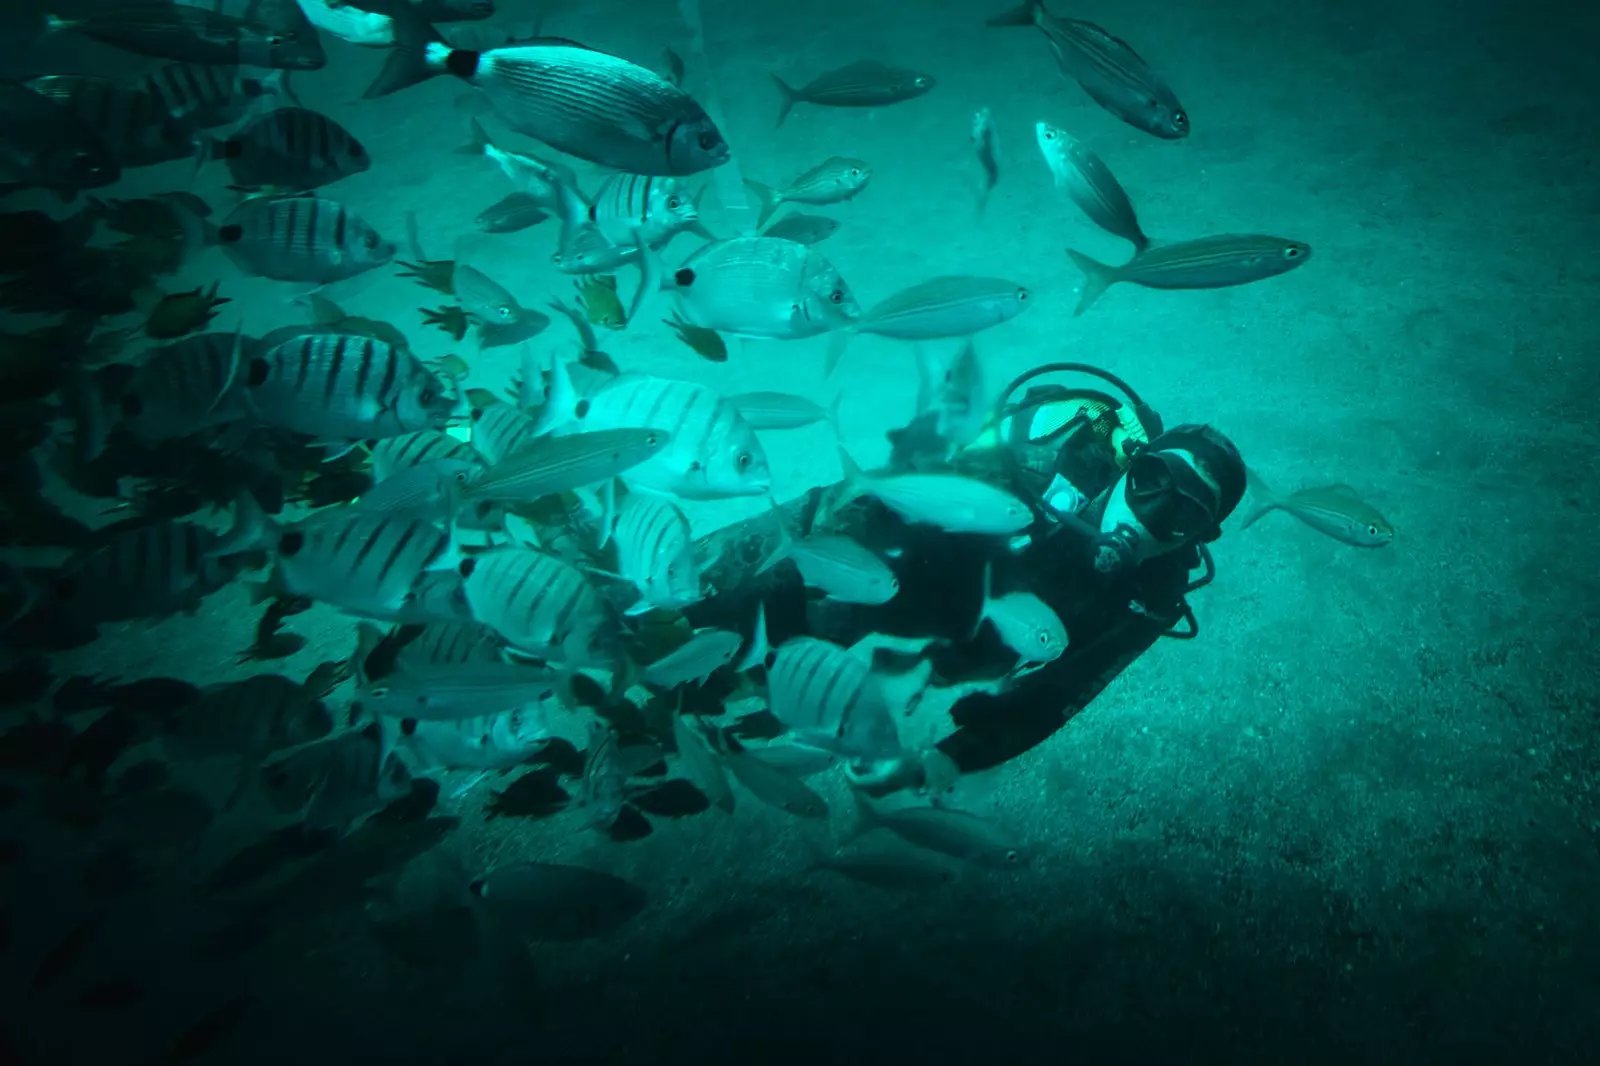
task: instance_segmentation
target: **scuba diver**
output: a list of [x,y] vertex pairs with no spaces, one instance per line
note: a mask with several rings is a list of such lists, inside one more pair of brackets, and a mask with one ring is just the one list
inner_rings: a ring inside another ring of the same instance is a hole
[[[763,515],[713,533],[702,542],[712,596],[683,611],[693,625],[746,629],[762,604],[771,647],[802,633],[848,646],[871,634],[929,639],[923,652],[940,683],[1010,678],[995,690],[969,692],[950,710],[956,729],[936,745],[963,773],[998,765],[1041,742],[1088,705],[1111,680],[1161,637],[1192,640],[1199,630],[1186,598],[1215,576],[1208,547],[1246,492],[1245,465],[1233,443],[1210,426],[1189,423],[1166,429],[1159,414],[1116,375],[1084,363],[1051,363],[1029,371],[1008,385],[969,442],[952,443],[942,411],[927,404],[912,424],[888,434],[893,449],[887,473],[949,469],[1009,491],[1033,510],[1033,523],[1011,538],[966,534],[910,523],[868,493],[836,507],[840,486],[818,486],[780,509],[779,522]],[[813,598],[793,567],[764,568],[782,534],[779,523],[806,533],[845,533],[889,563],[900,589],[887,603],[868,605]],[[974,627],[986,605],[991,576],[998,587],[1029,590],[1059,617],[1069,639],[1060,656],[1026,671],[992,626]]]

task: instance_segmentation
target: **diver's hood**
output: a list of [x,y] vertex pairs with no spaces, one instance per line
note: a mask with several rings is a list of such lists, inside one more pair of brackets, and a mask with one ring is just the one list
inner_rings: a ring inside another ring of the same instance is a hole
[[1132,458],[1119,495],[1140,527],[1165,545],[1213,541],[1221,534],[1220,526],[1242,499],[1247,484],[1243,461],[1233,443],[1209,426],[1186,424],[1164,432]]

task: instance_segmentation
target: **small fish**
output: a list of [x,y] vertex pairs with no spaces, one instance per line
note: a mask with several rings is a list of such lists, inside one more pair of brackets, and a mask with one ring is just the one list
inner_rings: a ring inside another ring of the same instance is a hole
[[153,441],[181,438],[211,426],[222,425],[248,417],[250,410],[244,392],[250,360],[244,339],[238,334],[206,333],[152,350],[116,398],[122,426],[142,440]]
[[854,331],[907,340],[924,340],[967,336],[1009,320],[1024,311],[1032,300],[1031,289],[1003,279],[962,276],[943,276],[915,285],[886,299],[865,312],[851,327]]
[[185,4],[134,0],[102,13],[73,18],[45,15],[46,32],[51,34],[69,31],[142,56],[181,62],[235,66],[245,61],[254,66],[313,71],[326,65],[326,57],[314,33],[303,35],[288,29],[276,29],[208,9]]
[[877,61],[863,60],[818,76],[803,88],[794,89],[775,74],[771,75],[781,94],[781,102],[776,125],[781,126],[796,103],[809,103],[830,107],[880,107],[916,98],[930,91],[935,85],[934,77],[915,71],[890,67]]
[[[562,187],[575,187],[577,175],[565,164],[549,162],[534,156],[505,150],[495,145],[481,124],[475,119],[471,121],[469,141],[455,151],[459,154],[482,155],[497,165],[518,191],[511,195],[522,197],[517,210],[524,213],[536,209],[543,212],[546,217],[559,214],[563,198]],[[511,201],[509,197],[499,203],[503,205]]]
[[811,868],[830,871],[860,883],[893,891],[914,891],[941,887],[954,881],[955,873],[947,866],[929,857],[925,852],[906,849],[854,849],[817,857]]
[[644,669],[642,677],[646,683],[664,689],[670,689],[690,683],[703,684],[711,674],[733,662],[744,642],[740,634],[724,629],[707,629],[697,633],[682,646]]
[[689,522],[680,509],[669,500],[644,494],[631,494],[619,511],[612,537],[616,547],[618,575],[636,587],[640,598],[626,613],[639,614],[659,607],[677,609],[700,600],[700,570],[695,556]]
[[279,345],[251,360],[243,378],[252,413],[262,423],[329,441],[348,441],[393,436],[428,429],[441,429],[454,410],[454,400],[446,386],[415,357],[373,338],[334,333],[309,334]]
[[64,104],[66,110],[95,133],[122,167],[146,166],[187,157],[194,151],[194,137],[190,128],[167,113],[161,99],[137,85],[89,75],[45,75],[23,82],[32,91]]
[[838,230],[840,224],[835,220],[824,216],[799,213],[789,213],[773,222],[762,231],[761,235],[788,240],[805,245],[814,245],[826,239]]
[[828,808],[825,800],[793,773],[755,757],[746,751],[723,756],[721,761],[724,768],[760,802],[798,817],[825,820],[828,816]]
[[338,202],[312,196],[248,199],[233,211],[215,233],[215,241],[246,271],[274,280],[325,284],[351,277],[389,262],[394,257],[395,247],[383,239],[371,225]]
[[615,876],[575,866],[535,862],[521,862],[498,866],[469,884],[470,894],[514,921],[517,931],[534,939],[556,941],[575,941],[594,938],[621,926],[643,909],[647,897],[641,888]]
[[613,330],[624,329],[627,323],[626,315],[617,292],[617,282],[614,275],[601,275],[574,281],[577,290],[579,307],[589,323]]
[[779,647],[767,675],[769,711],[803,743],[846,757],[865,759],[891,757],[900,750],[898,734],[886,697],[867,664],[851,652],[828,641],[810,637],[792,637]]
[[121,166],[104,142],[62,104],[16,83],[0,83],[0,186],[38,187],[51,190],[64,197],[117,182],[121,174]]
[[919,416],[932,415],[934,433],[956,448],[965,448],[981,435],[990,415],[989,397],[974,342],[968,337],[952,362],[945,367],[936,365],[918,349],[919,389],[917,408]]
[[504,346],[530,339],[548,327],[550,319],[542,313],[523,307],[507,289],[480,271],[464,264],[458,264],[453,274],[453,285],[464,312],[479,323],[479,348]]
[[391,743],[414,773],[440,769],[506,769],[526,762],[547,746],[552,736],[544,703],[540,702],[488,714],[445,721],[409,720],[399,723],[387,722],[392,738]]
[[814,534],[798,541],[793,538],[775,508],[774,515],[779,521],[781,540],[778,547],[757,572],[762,572],[786,559],[793,562],[807,585],[821,590],[830,598],[839,602],[872,605],[887,603],[899,593],[899,580],[878,555],[844,534]]
[[365,713],[380,717],[431,722],[460,721],[538,703],[552,695],[553,673],[524,664],[504,662],[470,662],[407,667],[357,690],[356,704]]
[[628,775],[622,766],[615,732],[603,723],[591,721],[588,726],[585,762],[581,778],[580,805],[585,810],[585,820],[589,827],[603,831],[610,830],[623,814],[626,804],[626,791]]
[[459,498],[467,501],[488,500],[509,503],[531,502],[541,497],[605,483],[647,461],[669,446],[672,436],[662,429],[608,429],[570,435],[541,437],[527,443],[490,466],[464,486]]
[[910,522],[934,525],[949,532],[1003,535],[1021,532],[1033,524],[1034,515],[1024,502],[1005,490],[976,479],[952,473],[923,473],[876,475],[866,475],[841,447],[840,453],[845,475],[843,496],[836,508],[861,495],[872,495]]
[[482,469],[474,455],[459,459],[436,459],[430,462],[413,466],[373,485],[352,502],[353,506],[369,512],[396,515],[429,516],[441,523],[466,516],[457,514],[461,488]]
[[382,483],[404,471],[439,461],[456,462],[474,459],[474,453],[470,444],[440,430],[428,429],[375,441],[371,449],[372,474],[375,482]]
[[423,259],[418,255],[418,263],[398,261],[398,265],[406,269],[397,272],[396,276],[402,278],[413,278],[422,286],[433,289],[448,296],[455,296],[454,273],[457,265],[455,260],[436,261]]
[[1284,274],[1306,263],[1311,257],[1311,248],[1303,243],[1278,237],[1258,235],[1221,235],[1188,241],[1155,245],[1146,249],[1121,266],[1112,267],[1070,248],[1066,252],[1086,277],[1074,315],[1082,315],[1113,283],[1126,282],[1154,289],[1173,290],[1208,289],[1238,286]]
[[198,288],[187,292],[165,295],[148,314],[144,331],[146,335],[156,339],[176,339],[203,328],[217,315],[216,309],[232,300],[216,296],[220,282],[213,282],[209,290]]
[[302,814],[308,829],[342,832],[358,819],[371,814],[409,791],[410,775],[401,762],[385,750],[377,727],[345,732],[294,749],[260,768],[260,779],[264,793],[279,814]]
[[495,631],[513,647],[528,654],[571,665],[602,665],[613,655],[609,644],[616,636],[610,612],[581,570],[558,558],[525,548],[500,548],[463,560],[460,566],[466,600],[473,619]]
[[477,228],[487,233],[503,234],[517,232],[538,224],[551,217],[544,204],[529,193],[518,191],[510,194],[481,211],[474,219]]
[[418,308],[419,313],[423,316],[423,326],[431,325],[436,326],[456,341],[461,341],[472,326],[472,320],[464,309],[456,305],[449,305],[434,309]]
[[310,607],[310,601],[290,597],[286,598],[280,597],[269,602],[257,624],[253,643],[240,653],[237,660],[239,664],[285,658],[297,652],[306,645],[306,638],[298,634],[281,631],[282,623],[289,617]]
[[1256,504],[1241,524],[1241,528],[1247,528],[1273,510],[1282,510],[1320,532],[1351,546],[1373,548],[1382,547],[1391,543],[1395,535],[1395,528],[1348,485],[1338,484],[1304,489],[1285,495],[1278,494],[1253,471],[1249,470],[1249,484]]
[[364,617],[393,618],[414,601],[413,593],[424,571],[446,571],[456,559],[449,532],[423,517],[388,515],[347,507],[327,510],[273,532],[275,564],[273,582],[279,592],[312,598]]
[[133,84],[156,99],[170,117],[195,130],[212,128],[237,122],[253,109],[281,94],[294,98],[285,81],[286,71],[280,69],[261,73],[237,65],[177,62],[164,65],[139,77]]
[[570,41],[549,38],[480,53],[455,51],[419,31],[400,33],[389,63],[365,95],[379,96],[446,72],[480,89],[503,121],[516,131],[573,156],[623,173],[652,175],[688,175],[719,166],[729,160],[731,150],[714,122],[693,98],[657,74],[641,66]]
[[560,212],[566,232],[562,244],[570,242],[572,232],[586,226],[610,244],[621,246],[636,245],[641,239],[658,248],[678,233],[696,226],[699,220],[698,211],[691,196],[675,178],[640,174],[615,173],[603,179],[592,200],[584,198],[573,184],[564,180],[557,180]]
[[729,400],[751,426],[758,431],[794,429],[825,422],[837,433],[838,409],[844,395],[842,389],[827,409],[804,397],[782,392],[753,392],[730,396]]
[[1049,15],[1041,0],[1027,0],[1022,6],[990,19],[988,26],[1037,26],[1045,36],[1064,75],[1076,81],[1098,105],[1128,124],[1163,139],[1179,139],[1189,136],[1190,120],[1170,87],[1129,45],[1092,22]]
[[783,203],[800,203],[819,206],[839,203],[852,199],[866,187],[872,176],[872,169],[864,161],[835,156],[799,175],[784,189],[778,191],[758,181],[746,179],[745,184],[756,196],[761,206],[757,226],[762,228]]
[[970,861],[1010,864],[1020,860],[1020,849],[992,822],[972,814],[947,807],[907,807],[886,811],[878,809],[857,789],[851,788],[856,823],[844,838],[850,840],[876,829],[884,829],[918,847]]
[[372,162],[366,149],[356,137],[336,121],[320,113],[303,108],[291,107],[277,109],[252,119],[224,139],[204,141],[198,161],[221,160],[226,164],[235,185],[247,189],[311,190],[368,170]]
[[282,674],[257,674],[242,680],[215,684],[204,688],[198,701],[179,711],[166,725],[160,743],[169,754],[186,758],[238,757],[252,763],[268,753],[328,737],[334,721],[326,706],[299,684]]
[[707,360],[716,363],[726,362],[729,354],[725,343],[716,330],[692,324],[679,317],[662,320],[685,345]]
[[1021,664],[1032,667],[1054,661],[1067,650],[1068,635],[1058,615],[1037,596],[1030,592],[1018,591],[995,597],[992,593],[992,563],[986,563],[984,569],[983,596],[979,613],[973,628],[974,637],[986,621],[993,624],[1001,639],[1019,658]]
[[538,423],[516,405],[495,402],[475,410],[472,415],[471,447],[487,464],[495,464],[511,456],[540,435]]
[[837,756],[831,752],[801,744],[777,742],[758,747],[745,745],[744,754],[800,778],[810,777],[829,769],[837,760]]
[[1134,243],[1136,252],[1144,252],[1151,243],[1139,224],[1135,211],[1125,191],[1101,159],[1075,138],[1060,128],[1043,121],[1036,123],[1036,138],[1041,154],[1053,176],[1057,189],[1065,189],[1071,198],[1095,224],[1110,233]]
[[851,290],[836,268],[810,246],[764,236],[734,238],[711,242],[690,255],[677,271],[663,275],[667,288],[674,294],[682,319],[690,324],[737,336],[765,339],[804,339],[845,327],[860,316],[860,308]]
[[671,436],[667,447],[651,459],[628,470],[622,479],[630,485],[674,494],[685,499],[701,500],[766,494],[771,488],[771,471],[764,448],[754,432],[725,397],[704,386],[685,381],[641,375],[625,375],[608,382],[589,397],[587,410],[575,425],[584,431],[636,427],[666,430]]
[[729,814],[735,807],[735,799],[723,766],[698,725],[680,711],[673,718],[673,733],[680,760],[691,782],[704,793],[711,805]]

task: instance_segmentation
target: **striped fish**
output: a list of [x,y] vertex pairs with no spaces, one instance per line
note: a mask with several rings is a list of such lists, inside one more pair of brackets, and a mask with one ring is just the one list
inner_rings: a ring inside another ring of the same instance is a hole
[[1190,133],[1189,118],[1171,89],[1131,47],[1096,24],[1081,20],[1053,16],[1044,9],[1043,0],[1028,0],[1020,7],[988,20],[990,26],[1037,26],[1047,39],[1063,74],[1076,81],[1097,104],[1130,125],[1164,139],[1182,139]]
[[719,166],[730,159],[730,149],[714,122],[692,97],[654,72],[629,61],[568,41],[548,38],[480,53],[452,50],[423,31],[403,32],[392,60],[365,95],[379,96],[438,74],[449,73],[479,88],[503,121],[513,129],[577,158],[630,174],[688,175]]
[[1003,279],[965,276],[940,276],[910,287],[886,299],[865,312],[852,327],[855,331],[906,340],[925,340],[967,336],[1007,321],[1022,312],[1031,303],[1031,291],[1025,287]]
[[886,698],[866,662],[847,650],[825,640],[809,637],[792,637],[779,647],[768,673],[768,708],[794,735],[796,740],[850,758],[887,758],[900,750],[897,730]]
[[326,65],[326,57],[315,34],[298,33],[289,28],[272,27],[205,8],[160,0],[129,0],[105,11],[75,19],[46,15],[47,33],[69,31],[139,55],[182,62],[233,65],[245,62],[256,66],[296,70],[316,70]]
[[488,233],[506,233],[517,232],[546,220],[550,215],[541,203],[526,192],[513,192],[479,213],[474,221],[478,229]]
[[205,129],[236,122],[260,102],[284,92],[282,71],[273,71],[260,77],[244,74],[238,66],[183,63],[171,63],[143,75],[134,84],[140,90],[151,95],[168,115],[195,129]]
[[864,189],[871,179],[872,171],[869,165],[860,160],[842,157],[832,157],[797,177],[784,189],[776,190],[760,182],[747,179],[745,184],[757,197],[761,205],[757,228],[764,226],[778,208],[785,203],[800,203],[812,205],[826,205],[838,203],[851,199]]
[[1151,242],[1143,232],[1127,194],[1105,163],[1078,140],[1060,128],[1043,121],[1036,123],[1036,139],[1041,153],[1054,178],[1057,188],[1064,189],[1089,219],[1101,228],[1134,244],[1136,252],[1143,252]]
[[553,695],[551,685],[555,676],[548,671],[520,663],[471,661],[464,663],[409,667],[362,686],[355,696],[362,712],[376,716],[429,722],[456,721],[478,717],[541,701]]
[[425,571],[442,571],[456,564],[456,554],[447,531],[429,521],[413,516],[376,514],[349,507],[326,510],[296,524],[279,528],[275,534],[275,587],[286,595],[303,596],[323,602],[359,616],[385,619],[397,617],[412,602],[414,589]]
[[392,243],[385,241],[369,223],[336,201],[307,195],[248,199],[235,208],[215,234],[215,240],[244,270],[273,280],[324,284],[350,277],[390,262],[396,252]]
[[190,336],[173,344],[153,349],[118,397],[122,424],[139,438],[150,441],[180,438],[212,426],[227,424],[252,414],[242,385],[254,345],[237,334],[207,333]]
[[438,429],[426,429],[378,440],[371,448],[372,475],[376,482],[384,482],[400,471],[439,460],[470,460],[476,457],[470,444]]
[[137,85],[94,76],[73,74],[36,77],[23,83],[31,90],[56,101],[97,135],[122,167],[146,166],[187,157],[195,151],[194,136],[189,127],[168,113],[161,98]]
[[534,419],[512,404],[495,403],[475,410],[471,413],[472,426],[471,447],[486,463],[493,464],[501,461],[538,438],[537,425]]
[[245,188],[313,189],[370,169],[371,159],[362,143],[338,122],[318,112],[298,107],[278,108],[249,120],[225,139],[205,142],[202,159],[220,159],[226,164],[235,185]]
[[552,736],[547,710],[548,700],[489,714],[451,721],[421,721],[401,723],[387,718],[380,723],[388,743],[412,773],[422,773],[437,769],[464,769],[489,770],[509,768],[526,762],[548,744]]
[[1074,315],[1082,315],[1112,284],[1127,282],[1149,288],[1171,290],[1208,289],[1242,285],[1283,274],[1304,264],[1311,258],[1311,248],[1302,242],[1266,235],[1220,235],[1193,240],[1152,246],[1117,268],[1101,262],[1071,248],[1066,251],[1086,277]]
[[205,687],[199,698],[174,717],[162,737],[162,746],[170,753],[196,758],[261,754],[326,737],[334,724],[327,708],[300,683],[282,675],[269,673]]
[[307,334],[274,347],[251,362],[246,388],[255,416],[265,424],[331,441],[389,437],[421,430],[442,428],[455,406],[444,384],[416,358],[378,340],[350,334]]
[[690,524],[679,508],[664,498],[643,494],[632,494],[621,507],[612,536],[616,546],[618,574],[635,586],[641,598],[626,612],[631,615],[643,613],[657,607],[679,609],[701,599],[700,572],[693,548]]
[[744,643],[743,638],[739,633],[722,629],[706,629],[696,633],[683,645],[647,666],[642,673],[642,680],[650,685],[665,689],[671,689],[688,683],[703,684],[715,671],[732,663]]
[[592,200],[586,200],[573,184],[563,181],[556,186],[562,198],[559,205],[563,223],[569,227],[589,226],[611,244],[633,246],[639,236],[653,245],[660,245],[678,233],[693,227],[698,221],[698,212],[691,197],[678,181],[672,178],[645,174],[614,173],[603,180]]
[[243,569],[249,558],[241,553],[222,555],[218,550],[229,539],[190,522],[169,522],[115,532],[100,545],[67,561],[47,587],[52,603],[83,623],[96,624],[142,618],[160,618],[179,612],[193,612],[204,598],[227,584]]
[[917,71],[890,67],[874,60],[863,60],[819,75],[804,87],[797,89],[789,85],[776,75],[772,75],[781,95],[781,103],[776,125],[781,126],[795,104],[803,102],[832,107],[879,107],[916,98],[930,91],[935,85],[934,77]]
[[[452,519],[459,499],[460,487],[466,485],[481,468],[475,458],[463,460],[441,459],[411,467],[387,479],[377,482],[353,503],[363,510],[392,514],[427,515],[442,522]],[[491,518],[491,512],[485,508],[484,517]]]
[[671,437],[665,430],[624,428],[534,439],[491,466],[467,484],[459,495],[465,501],[531,502],[543,496],[602,484],[650,459],[668,447]]
[[756,431],[800,428],[820,422],[827,422],[836,432],[838,408],[844,394],[842,390],[827,408],[801,396],[779,392],[753,392],[730,396],[729,400],[751,426]]
[[590,665],[605,657],[600,643],[614,634],[604,632],[610,624],[609,613],[598,593],[580,571],[561,559],[526,548],[501,548],[468,558],[460,566],[467,602],[474,618],[525,653],[574,665]]
[[436,622],[420,627],[420,631],[400,648],[395,659],[396,668],[402,670],[425,666],[456,665],[473,662],[500,662],[504,641],[490,629],[476,622]]
[[738,336],[772,339],[804,339],[846,326],[860,315],[860,306],[838,270],[810,246],[772,237],[740,237],[711,242],[690,255],[676,272],[662,275],[675,297],[682,318],[695,325]]
[[696,500],[759,495],[769,492],[772,482],[766,454],[754,431],[727,399],[707,387],[690,382],[639,375],[621,375],[591,395],[586,413],[573,425],[585,431],[638,427],[662,429],[672,434],[669,445],[652,459],[624,473],[623,480],[629,484]]
[[392,757],[376,727],[357,731],[347,731],[295,749],[262,766],[260,776],[262,791],[275,810],[282,814],[300,813],[307,829],[343,832],[351,823],[408,793],[411,776],[400,761]]

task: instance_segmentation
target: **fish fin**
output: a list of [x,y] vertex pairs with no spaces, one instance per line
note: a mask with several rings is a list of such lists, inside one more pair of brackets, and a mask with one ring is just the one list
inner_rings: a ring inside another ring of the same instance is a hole
[[578,229],[589,224],[592,205],[577,187],[574,181],[558,175],[553,183],[556,191],[556,202],[557,216],[562,223],[561,248],[566,249],[571,243],[569,238],[574,235]]
[[627,324],[637,321],[650,299],[664,287],[665,273],[663,265],[659,257],[644,238],[642,232],[636,229],[632,232],[639,255],[640,280],[638,288],[627,312]]
[[1128,239],[1133,243],[1135,250],[1135,256],[1142,254],[1150,249],[1154,243],[1135,223],[1135,232],[1133,236]]
[[1074,317],[1081,316],[1104,292],[1113,283],[1118,280],[1116,269],[1073,249],[1068,248],[1067,253],[1086,277],[1080,295],[1079,302],[1074,312]]
[[272,521],[265,513],[253,494],[247,490],[241,490],[235,502],[234,518],[232,525],[204,555],[208,558],[220,558],[256,549],[270,542],[273,538],[274,527]]
[[841,387],[825,411],[825,420],[835,435],[836,439],[840,437],[840,431],[839,416],[841,405],[845,395],[845,390]]
[[844,829],[838,844],[842,845],[858,838],[883,824],[881,817],[859,788],[846,787],[851,799],[851,819]]
[[763,573],[786,558],[795,544],[781,512],[774,498],[769,495],[768,499],[770,510],[779,532],[779,543],[770,555],[761,564],[755,572],[756,576]]
[[1042,9],[1042,0],[1027,0],[1027,2],[1018,7],[988,19],[986,25],[990,27],[1031,26],[1036,24],[1038,20],[1038,14]]
[[759,601],[755,623],[748,648],[735,666],[735,672],[745,672],[759,665],[764,666],[772,651],[769,640],[764,601]]
[[395,5],[393,16],[394,43],[380,72],[363,94],[363,99],[374,99],[420,83],[445,71],[452,51],[432,26],[406,5]]
[[795,103],[799,101],[799,94],[775,73],[771,75],[780,93],[780,107],[777,117],[776,126],[781,127]]
[[618,478],[608,478],[599,493],[600,509],[600,532],[598,540],[598,547],[604,549],[610,541],[615,525],[617,513],[617,490]]
[[840,494],[831,507],[836,510],[862,495],[865,491],[866,474],[841,443],[837,448],[842,469],[842,482]]
[[988,616],[992,595],[992,561],[986,560],[983,573],[982,592],[982,597],[979,611],[968,636],[969,641],[976,638]]
[[770,186],[750,178],[746,178],[743,184],[757,197],[760,207],[756,226],[758,230],[764,228],[776,210],[780,207],[783,202],[781,194]]
[[828,336],[824,368],[824,377],[829,377],[834,373],[849,343],[853,330],[846,328],[833,330]]
[[1246,467],[1248,487],[1253,498],[1253,507],[1240,524],[1240,529],[1248,528],[1271,511],[1280,506],[1281,496],[1257,474],[1253,468]]
[[465,143],[453,150],[455,154],[472,155],[482,155],[486,148],[494,147],[493,141],[476,117],[471,117],[469,125],[469,138]]

